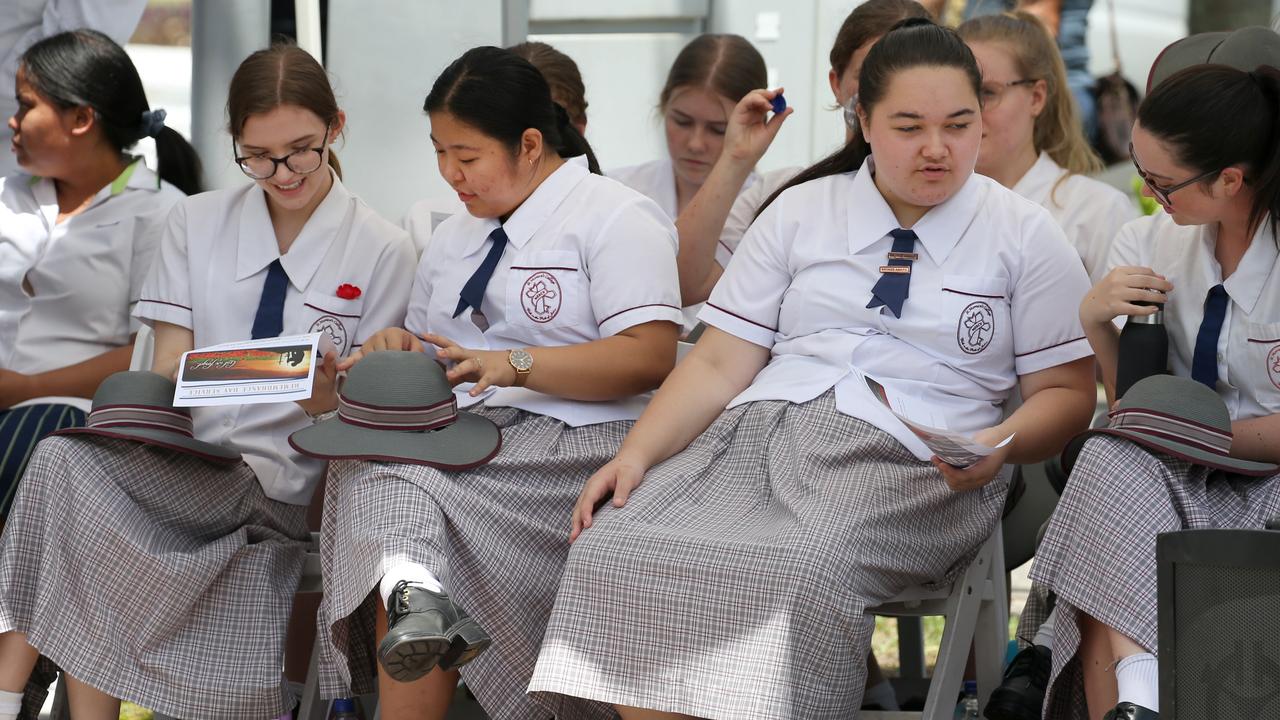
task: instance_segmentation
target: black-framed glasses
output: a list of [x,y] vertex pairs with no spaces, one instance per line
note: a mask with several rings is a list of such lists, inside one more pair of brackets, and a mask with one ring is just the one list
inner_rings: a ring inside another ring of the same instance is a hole
[[1132,141],[1129,145],[1129,152],[1131,160],[1139,176],[1161,204],[1165,206],[1171,206],[1170,195],[1180,189],[1209,178],[1222,172],[1222,168],[1209,171],[1185,181],[1166,187],[1156,184],[1143,169],[1135,155]]
[[983,82],[980,87],[980,101],[984,110],[993,109],[1000,104],[1008,89],[1023,85],[1032,85],[1039,80],[1031,78],[1002,82]]
[[[315,172],[323,163],[324,144],[320,147],[299,149],[282,157],[273,157],[265,155],[235,156],[235,161],[245,175],[256,180],[263,180],[274,176],[280,164],[284,164],[289,170],[297,174],[306,175]],[[329,128],[327,123],[323,137],[327,139]],[[233,154],[235,150],[235,144],[233,139]]]

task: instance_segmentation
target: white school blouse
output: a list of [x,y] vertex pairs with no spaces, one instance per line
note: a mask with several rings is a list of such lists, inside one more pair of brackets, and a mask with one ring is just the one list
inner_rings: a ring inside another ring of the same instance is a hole
[[[642,164],[610,170],[607,175],[653,200],[673,222],[678,216],[678,206],[676,184],[673,164],[668,157]],[[691,331],[697,324],[697,314],[702,305],[696,304],[682,308],[682,325],[685,333]],[[760,176],[753,170],[739,191],[739,195],[757,184]],[[722,256],[717,249],[717,261]]]
[[[486,241],[499,222],[465,214],[455,215],[441,224],[421,260],[408,311],[407,330],[443,335],[465,348],[487,350],[579,344],[614,335],[634,326],[653,321],[681,322],[673,224],[651,200],[613,180],[593,174],[579,164],[567,162],[546,178],[502,226],[509,240],[485,292],[481,307],[489,328],[482,331],[472,319],[470,307],[454,318],[462,287],[480,265],[492,244]],[[471,383],[455,387],[459,405],[509,406],[556,418],[572,426],[638,418],[648,395],[603,402],[574,401],[518,387],[492,388],[477,398],[467,396]]]
[[1048,210],[1080,257],[1093,284],[1099,281],[1108,271],[1107,258],[1113,239],[1124,224],[1141,216],[1138,206],[1126,194],[1105,183],[1079,174],[1069,174],[1046,153],[1042,152],[1036,162],[1013,187],[1014,191]]
[[1214,255],[1217,225],[1178,225],[1164,210],[1126,224],[1115,239],[1107,266],[1144,266],[1164,275],[1174,286],[1165,303],[1164,323],[1169,335],[1170,368],[1176,376],[1191,377],[1192,358],[1209,288],[1221,283],[1230,298],[1216,353],[1219,380],[1216,388],[1234,420],[1252,419],[1280,412],[1280,252],[1271,222],[1262,223],[1234,273],[1223,282],[1221,268]]
[[787,189],[751,227],[699,317],[707,323],[772,351],[769,363],[729,406],[757,400],[809,401],[834,386],[839,411],[864,420],[889,433],[923,461],[932,454],[870,394],[858,372],[880,381],[889,390],[930,408],[936,422],[959,432],[973,432],[996,424],[1018,377],[1091,355],[1076,312],[1090,284],[1074,252],[1045,210],[987,178],[973,174],[953,197],[930,210],[912,229],[918,234],[909,292],[900,320],[884,307],[866,308],[893,241],[887,233],[900,225],[874,184],[870,159],[858,172],[826,177]]
[[[17,173],[0,180],[0,367],[28,374],[40,373],[72,365],[128,344],[138,326],[129,315],[137,300],[161,237],[167,213],[185,195],[158,177],[138,158],[93,198],[85,210],[57,224],[59,209],[54,181]],[[92,402],[86,398],[39,398],[25,403],[60,402],[88,410]],[[28,295],[23,282],[34,292]]]
[[[270,264],[279,259],[289,279],[284,308],[283,336],[327,331],[342,357],[379,329],[401,325],[412,282],[414,251],[406,232],[383,219],[354,196],[334,177],[333,184],[285,255],[280,256],[263,189],[255,185],[203,193],[178,203],[169,217],[159,255],[134,314],[151,325],[160,320],[193,330],[195,348],[249,339]],[[288,445],[288,435],[311,422],[297,403],[286,403],[192,408],[196,438],[236,449],[255,472],[268,498],[292,504],[306,505],[325,468],[324,461],[302,456]],[[336,291],[342,284],[354,284],[361,292],[354,300],[341,298]]]

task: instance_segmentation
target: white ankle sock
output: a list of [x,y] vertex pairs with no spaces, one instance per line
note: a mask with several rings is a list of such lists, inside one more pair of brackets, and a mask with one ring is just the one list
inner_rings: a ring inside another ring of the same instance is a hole
[[1146,708],[1155,712],[1159,712],[1159,688],[1158,659],[1150,653],[1141,653],[1124,658],[1116,666],[1116,672],[1119,702],[1129,702]]
[[900,710],[893,687],[889,680],[885,679],[876,685],[867,689],[863,701],[864,705],[872,704],[877,705],[883,710],[892,711]]
[[15,720],[22,709],[23,693],[19,692],[12,692],[0,690],[0,720]]
[[1056,607],[1036,632],[1033,641],[1034,645],[1052,648],[1055,632],[1057,613]]
[[397,565],[385,573],[380,583],[380,593],[384,602],[384,607],[389,607],[389,599],[396,584],[402,581],[407,581],[433,592],[442,593],[444,589],[437,577],[426,567],[417,563],[405,562]]

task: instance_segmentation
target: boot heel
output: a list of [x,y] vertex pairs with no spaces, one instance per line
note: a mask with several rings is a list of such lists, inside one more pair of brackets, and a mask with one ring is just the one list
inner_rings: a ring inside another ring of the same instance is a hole
[[486,632],[473,620],[468,618],[450,630],[449,634],[451,641],[450,647],[439,660],[439,666],[445,670],[452,670],[460,667],[470,662],[491,645],[492,641]]

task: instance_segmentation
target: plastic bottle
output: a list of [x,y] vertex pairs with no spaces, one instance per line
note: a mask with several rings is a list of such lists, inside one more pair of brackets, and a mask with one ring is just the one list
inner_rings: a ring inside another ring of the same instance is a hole
[[956,720],[981,720],[979,708],[979,702],[977,694],[977,685],[976,681],[965,681],[963,687],[963,696],[961,702],[957,706],[953,717]]
[[[1168,334],[1163,322],[1163,308],[1159,306],[1155,314],[1130,316],[1119,336],[1116,387],[1117,400],[1136,382],[1149,376],[1167,373],[1168,361]],[[1150,305],[1155,303],[1140,301],[1135,305]]]
[[358,716],[356,712],[354,699],[348,698],[338,698],[333,701],[330,720],[357,720]]

